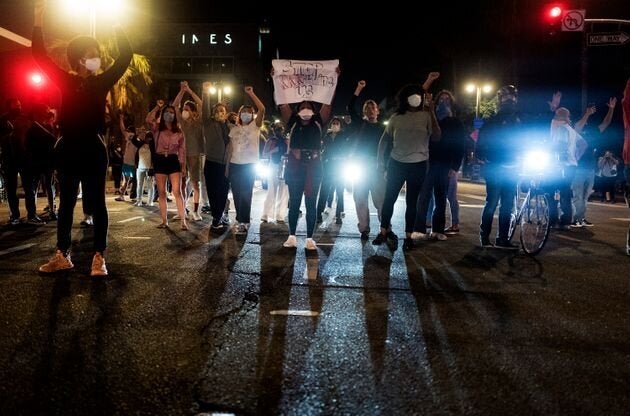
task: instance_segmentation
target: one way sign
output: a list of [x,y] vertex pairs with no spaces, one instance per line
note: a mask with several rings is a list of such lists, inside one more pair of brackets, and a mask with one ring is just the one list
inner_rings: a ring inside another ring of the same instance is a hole
[[622,45],[630,41],[630,36],[624,32],[612,32],[608,33],[592,33],[588,34],[588,45],[591,46]]

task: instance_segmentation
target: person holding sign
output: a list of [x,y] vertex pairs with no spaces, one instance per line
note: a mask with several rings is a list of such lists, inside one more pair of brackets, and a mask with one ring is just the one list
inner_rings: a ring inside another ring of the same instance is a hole
[[[331,113],[331,103],[336,89],[339,72],[338,60],[323,61],[272,60],[272,76],[274,83],[274,97],[279,106],[282,118],[290,131],[287,168],[284,176],[289,190],[289,237],[283,245],[289,248],[297,247],[296,231],[302,197],[305,196],[307,231],[306,250],[313,251],[317,249],[313,236],[317,218],[316,204],[322,176],[321,147],[323,126],[328,123]],[[294,112],[289,103],[299,103]],[[322,103],[318,113],[314,102]]]
[[307,231],[306,250],[317,250],[313,236],[316,224],[316,202],[322,176],[322,167],[320,153],[322,134],[322,125],[328,122],[331,114],[331,105],[323,104],[318,114],[312,101],[302,101],[294,112],[288,104],[283,104],[279,106],[283,120],[290,130],[287,171],[285,178],[289,191],[289,237],[283,245],[289,248],[297,247],[296,232],[299,210],[303,195],[305,199]]

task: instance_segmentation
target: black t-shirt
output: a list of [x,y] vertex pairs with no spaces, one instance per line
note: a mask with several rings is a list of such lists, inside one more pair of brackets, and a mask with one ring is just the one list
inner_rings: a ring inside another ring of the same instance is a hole
[[307,124],[303,124],[297,115],[293,114],[288,122],[288,126],[291,130],[290,137],[290,143],[289,145],[291,149],[321,150],[322,134],[322,121],[319,114],[314,115]]

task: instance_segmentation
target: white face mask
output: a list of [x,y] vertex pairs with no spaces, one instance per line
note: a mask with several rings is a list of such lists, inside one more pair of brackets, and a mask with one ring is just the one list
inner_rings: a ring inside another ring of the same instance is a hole
[[305,108],[298,112],[298,116],[303,120],[310,120],[314,114],[314,113],[311,109]]
[[84,65],[88,71],[93,72],[95,72],[99,70],[101,66],[101,59],[98,57],[94,58],[86,59]]
[[421,96],[417,94],[410,95],[407,99],[409,106],[413,107],[414,108],[415,108],[421,105],[422,100]]
[[185,110],[181,113],[183,119],[186,120],[188,120],[189,119],[191,115],[189,111]]
[[331,125],[331,131],[336,133],[340,131],[341,129],[341,127],[337,124],[333,124],[335,125]]
[[248,124],[252,121],[253,117],[253,114],[246,112],[244,112],[240,114],[241,122],[244,124]]

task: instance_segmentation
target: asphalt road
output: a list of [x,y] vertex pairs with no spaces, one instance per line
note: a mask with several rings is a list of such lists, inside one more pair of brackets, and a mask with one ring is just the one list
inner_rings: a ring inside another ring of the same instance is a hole
[[[552,234],[542,253],[535,257],[478,247],[478,225],[485,192],[479,184],[460,184],[462,233],[440,242],[422,242],[410,253],[360,242],[351,194],[346,194],[346,216],[342,225],[325,223],[317,233],[318,257],[304,256],[304,223],[300,220],[297,250],[283,249],[287,225],[257,223],[265,191],[256,190],[252,226],[247,236],[227,232],[218,238],[209,235],[208,217],[203,223],[189,223],[191,231],[159,230],[157,208],[137,207],[108,198],[110,213],[108,264],[110,276],[103,280],[90,279],[92,229],[79,227],[80,207],[73,232],[73,270],[53,277],[39,275],[36,268],[54,252],[55,225],[0,227],[0,415],[180,415],[222,412],[237,414],[331,415],[454,414],[479,415],[586,414],[627,415],[630,408],[628,385],[630,378],[630,258],[625,253],[625,236],[630,219],[626,204],[589,204],[588,217],[596,226]],[[402,236],[404,197],[396,205],[394,231]],[[0,219],[8,218],[6,204],[0,204]],[[371,229],[379,228],[374,215]]]

